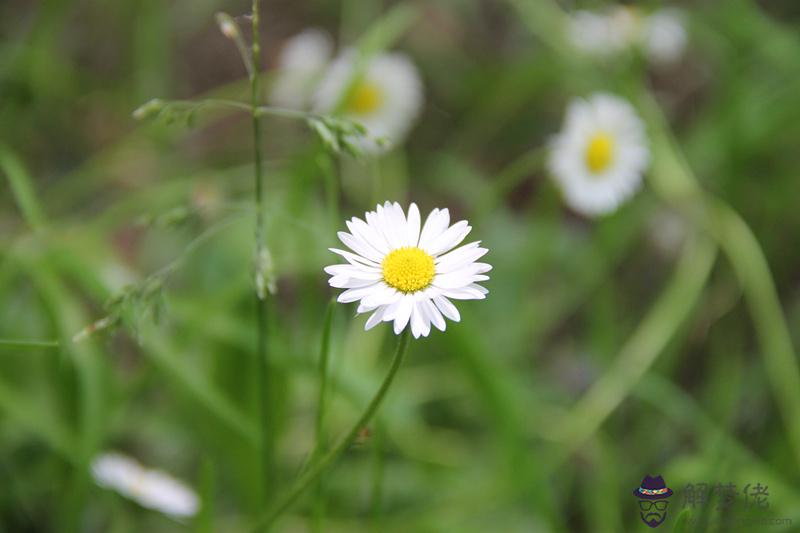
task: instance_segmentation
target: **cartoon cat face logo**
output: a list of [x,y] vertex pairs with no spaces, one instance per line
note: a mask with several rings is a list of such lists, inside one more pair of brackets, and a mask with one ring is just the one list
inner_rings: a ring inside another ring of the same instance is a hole
[[640,516],[643,522],[651,528],[655,528],[661,525],[667,517],[668,499],[674,492],[667,487],[662,476],[651,477],[650,475],[646,475],[639,488],[634,489],[633,493],[639,500]]

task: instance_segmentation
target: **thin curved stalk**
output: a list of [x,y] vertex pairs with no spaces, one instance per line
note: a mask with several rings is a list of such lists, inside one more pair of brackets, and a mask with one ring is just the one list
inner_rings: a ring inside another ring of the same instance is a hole
[[754,234],[738,213],[723,201],[708,194],[702,190],[672,137],[660,109],[651,96],[644,93],[642,103],[653,129],[652,135],[655,148],[651,183],[656,191],[677,210],[705,230],[715,239],[730,261],[741,286],[757,333],[767,375],[786,427],[796,462],[800,464],[800,367],[768,263]]
[[584,395],[556,429],[553,436],[565,445],[559,450],[562,459],[566,458],[588,439],[631,392],[639,381],[651,367],[678,330],[686,321],[701,294],[710,274],[716,255],[716,247],[709,239],[699,235],[687,244],[672,280],[628,341],[611,367]]
[[[325,419],[329,382],[330,340],[332,323],[336,300],[332,298],[326,310],[323,327],[320,348],[320,355],[318,364],[319,382],[319,392],[316,418],[315,423],[315,447],[312,457],[316,461],[325,451],[327,439],[325,432]],[[322,531],[322,526],[325,510],[325,501],[323,485],[321,479],[316,482],[313,523],[312,531]]]
[[45,224],[45,215],[36,195],[32,180],[30,176],[20,161],[12,151],[0,143],[0,167],[6,175],[15,201],[29,226],[34,230],[40,230]]
[[360,432],[369,422],[375,414],[382,403],[401,365],[407,351],[409,339],[409,328],[406,328],[401,335],[388,372],[380,387],[362,414],[341,441],[302,475],[295,483],[288,493],[283,496],[274,507],[267,512],[257,523],[252,531],[261,531],[270,525],[298,500],[301,495],[318,480],[321,475],[332,466],[342,453],[348,449],[356,439]]
[[[101,359],[91,345],[82,346],[66,343],[65,353],[74,365],[78,376],[80,400],[80,433],[75,442],[76,466],[64,506],[65,512],[62,525],[65,531],[79,531],[81,511],[85,502],[89,487],[88,466],[102,440],[105,418],[102,397],[102,387],[99,363]],[[68,332],[82,321],[83,312],[80,305],[64,285],[56,272],[44,264],[22,261],[48,308],[63,343],[68,337]],[[16,201],[28,225],[35,231],[43,230],[48,224],[46,215],[36,195],[32,179],[20,160],[6,146],[0,145],[0,167],[7,175]]]
[[56,348],[60,346],[60,342],[57,340],[47,340],[25,339],[0,339],[0,346],[22,347],[43,348]]

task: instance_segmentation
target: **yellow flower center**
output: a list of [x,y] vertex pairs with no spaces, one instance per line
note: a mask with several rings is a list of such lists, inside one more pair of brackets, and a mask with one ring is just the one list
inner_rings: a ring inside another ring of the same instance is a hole
[[383,90],[376,84],[365,80],[358,83],[353,88],[346,101],[345,108],[352,113],[362,115],[370,114],[379,108],[383,101],[384,97]]
[[596,174],[604,172],[610,166],[615,154],[615,141],[611,136],[605,133],[598,133],[592,137],[585,151],[585,157],[586,163],[591,172]]
[[416,292],[425,288],[431,283],[435,274],[434,258],[418,247],[403,247],[392,251],[385,257],[382,263],[382,272],[384,281],[389,285],[404,293]]

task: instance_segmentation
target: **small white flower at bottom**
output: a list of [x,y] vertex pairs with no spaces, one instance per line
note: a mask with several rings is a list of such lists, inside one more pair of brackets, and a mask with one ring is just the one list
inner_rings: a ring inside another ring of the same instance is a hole
[[94,459],[91,466],[92,477],[99,486],[113,490],[147,508],[159,511],[176,518],[184,518],[194,516],[199,509],[199,501],[196,493],[182,482],[161,471],[148,469],[129,457],[116,453],[104,453]]
[[553,140],[548,165],[551,173],[561,189],[568,204],[577,211],[588,216],[596,216],[612,212],[622,203],[632,196],[640,186],[643,174],[649,163],[650,156],[644,124],[634,109],[627,101],[612,95],[600,93],[585,99],[577,99],[569,105],[561,133]]
[[359,301],[357,313],[372,313],[364,328],[368,330],[381,322],[393,322],[395,335],[410,326],[413,337],[428,336],[432,325],[442,331],[446,328],[445,318],[458,322],[461,315],[450,300],[484,299],[488,291],[477,283],[490,279],[484,274],[493,268],[488,264],[476,261],[489,251],[477,242],[457,247],[472,229],[464,220],[451,225],[449,209],[433,209],[423,226],[417,205],[412,202],[406,215],[399,203],[386,202],[374,211],[367,212],[364,220],[354,217],[346,223],[350,233],[340,231],[338,237],[351,251],[330,248],[333,252],[342,256],[348,263],[327,266],[324,271],[331,276],[329,283],[332,287],[347,289],[338,296],[338,301],[344,303]]

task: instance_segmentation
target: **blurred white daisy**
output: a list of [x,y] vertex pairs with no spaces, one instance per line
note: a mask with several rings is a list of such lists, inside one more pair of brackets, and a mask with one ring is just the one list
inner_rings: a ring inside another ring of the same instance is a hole
[[644,124],[629,103],[617,97],[606,94],[596,94],[586,100],[580,99],[573,101],[568,108],[562,131],[553,141],[548,164],[550,170],[561,189],[568,204],[577,211],[589,216],[596,216],[614,211],[620,204],[633,195],[640,185],[643,173],[649,164],[649,152]]
[[379,140],[386,141],[389,145],[398,144],[404,139],[420,112],[423,102],[423,93],[421,79],[417,69],[406,55],[398,53],[381,54],[371,59],[362,69],[358,69],[357,52],[348,49],[333,62],[321,82],[315,97],[314,110],[321,113],[335,113],[366,126],[368,135],[356,141],[366,153],[379,153],[386,148]]
[[677,61],[683,54],[688,42],[688,38],[682,14],[675,9],[662,9],[650,15],[647,19],[643,37],[644,49],[651,61],[658,63],[672,63]]
[[339,239],[353,252],[330,248],[348,262],[326,267],[325,272],[331,275],[329,283],[332,287],[346,289],[337,299],[343,303],[359,301],[358,313],[372,313],[365,326],[367,330],[382,322],[394,321],[394,331],[397,335],[409,325],[414,338],[429,335],[432,325],[442,331],[446,328],[444,317],[457,322],[461,316],[450,300],[484,299],[488,291],[476,283],[490,279],[484,274],[493,268],[488,264],[475,262],[489,251],[475,242],[456,248],[472,229],[463,219],[451,226],[449,209],[433,209],[423,226],[416,203],[411,204],[406,215],[398,203],[387,202],[366,214],[366,222],[356,217],[346,222],[350,233],[338,232]]
[[113,490],[147,508],[153,509],[177,518],[190,517],[197,513],[199,506],[198,496],[189,487],[167,474],[157,470],[147,469],[134,460],[118,453],[104,453],[93,460],[91,467],[92,474],[96,483],[102,487]]
[[682,14],[675,9],[662,9],[646,15],[634,6],[616,6],[604,11],[596,12],[580,10],[571,15],[567,27],[568,38],[578,50],[589,55],[604,57],[614,56],[633,48],[642,50],[650,60],[656,63],[667,63],[676,61],[684,52],[688,39]]
[[278,59],[277,76],[271,90],[271,102],[278,106],[296,109],[305,109],[310,107],[312,96],[332,56],[333,43],[329,35],[321,30],[313,28],[304,31],[288,40],[281,52]]
[[583,10],[575,12],[569,19],[568,27],[568,36],[575,47],[584,53],[590,55],[606,57],[618,54],[630,46],[635,42],[640,22],[637,12],[631,8],[619,6],[610,11],[604,12],[595,12]]

